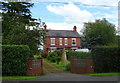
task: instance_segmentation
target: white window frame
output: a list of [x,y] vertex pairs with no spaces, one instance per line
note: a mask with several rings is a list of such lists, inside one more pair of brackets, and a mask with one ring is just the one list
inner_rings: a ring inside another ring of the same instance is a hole
[[[72,38],[72,46],[76,46],[76,38]],[[73,40],[75,40],[75,44],[73,44]]]
[[68,38],[64,38],[65,45],[68,45]]
[[51,45],[55,45],[55,38],[51,38],[50,37]]
[[62,38],[59,38],[59,45],[62,45]]

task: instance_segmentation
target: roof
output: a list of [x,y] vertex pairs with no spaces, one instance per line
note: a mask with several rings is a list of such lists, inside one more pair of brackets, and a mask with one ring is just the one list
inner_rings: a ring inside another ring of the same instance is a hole
[[49,38],[50,37],[80,37],[79,33],[71,30],[48,30],[47,34]]

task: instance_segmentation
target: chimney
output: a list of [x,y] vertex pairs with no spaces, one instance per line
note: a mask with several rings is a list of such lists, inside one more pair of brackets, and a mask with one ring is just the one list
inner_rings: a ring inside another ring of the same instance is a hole
[[43,26],[45,31],[47,29],[47,25],[46,24]]
[[77,27],[75,25],[73,28],[73,31],[77,32]]

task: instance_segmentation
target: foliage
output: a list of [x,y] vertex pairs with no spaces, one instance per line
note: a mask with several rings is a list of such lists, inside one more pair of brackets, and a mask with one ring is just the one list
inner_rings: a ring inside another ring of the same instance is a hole
[[38,30],[36,29],[30,30],[29,27],[31,26],[37,28],[39,24],[33,21],[37,20],[31,17],[31,13],[29,9],[29,8],[33,7],[33,3],[23,2],[3,2],[1,3],[3,12],[2,13],[2,33],[3,39],[1,40],[3,40],[2,44],[7,44],[22,45],[20,44],[24,45],[28,45],[30,49],[32,54],[36,54],[38,51],[38,44],[42,44],[44,41],[44,40],[46,33],[43,29]]
[[66,72],[67,71],[70,71],[71,67],[70,66],[70,61],[65,67]]
[[91,57],[91,53],[89,52],[83,52],[73,51],[69,51],[65,54],[67,55],[67,60],[70,60],[71,57],[74,57],[83,59],[84,58]]
[[30,54],[30,50],[28,46],[22,45],[2,45],[2,75],[5,76],[21,76],[26,75],[27,67],[26,68],[27,64],[27,59],[33,56]]
[[62,52],[59,50],[55,50],[57,51],[53,51],[55,52],[60,56]]
[[92,46],[99,45],[108,45],[110,43],[114,43],[115,37],[115,26],[107,21],[106,19],[102,19],[102,20],[99,19],[94,22],[92,22],[84,23],[83,36],[82,34],[81,41],[82,47],[91,48]]
[[95,72],[120,72],[120,47],[116,46],[97,46],[93,48],[92,47],[92,52],[94,63],[94,68]]
[[47,58],[48,55],[44,53],[43,53],[40,55],[44,58]]
[[56,52],[52,52],[48,55],[47,59],[51,61],[51,62],[55,62],[59,63],[60,62],[60,58],[61,58]]

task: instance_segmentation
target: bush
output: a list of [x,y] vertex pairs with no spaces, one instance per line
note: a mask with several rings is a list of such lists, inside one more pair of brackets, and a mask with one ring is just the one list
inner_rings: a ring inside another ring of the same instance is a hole
[[102,73],[107,72],[120,72],[120,47],[116,46],[97,46],[91,49],[93,50],[91,51],[93,56],[94,66],[95,73],[96,72],[104,72]]
[[61,55],[61,51],[57,50],[53,52],[56,52],[59,57]]
[[70,68],[70,63],[68,63],[65,67],[66,72],[67,71],[70,71],[71,67]]
[[79,58],[83,59],[89,57],[91,57],[91,53],[89,52],[83,52],[73,51],[69,51],[65,54],[67,55],[67,59],[70,60],[71,57]]
[[5,76],[19,76],[26,75],[27,69],[27,59],[33,56],[30,54],[30,50],[28,46],[22,45],[2,45],[2,75]]
[[41,57],[46,58],[47,58],[48,55],[44,53],[43,54],[42,52]]
[[48,55],[47,59],[51,61],[52,62],[57,62],[57,65],[60,61],[60,57],[56,52],[52,52]]

